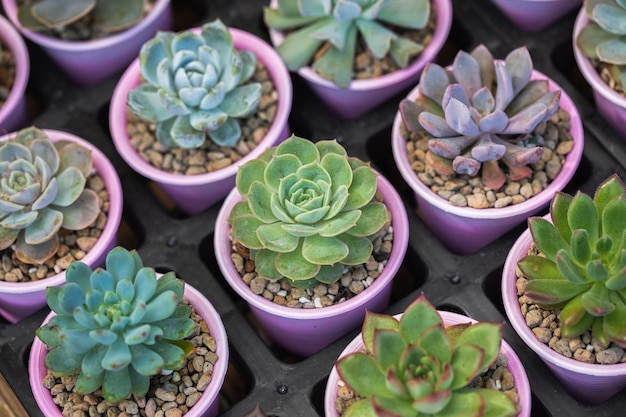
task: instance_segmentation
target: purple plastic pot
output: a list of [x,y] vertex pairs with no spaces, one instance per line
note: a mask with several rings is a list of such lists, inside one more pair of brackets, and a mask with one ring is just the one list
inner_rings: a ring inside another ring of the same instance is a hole
[[50,37],[38,32],[22,28],[17,19],[17,8],[15,0],[2,0],[5,13],[12,22],[24,36],[42,48],[46,53],[68,76],[75,84],[85,87],[94,85],[123,68],[137,56],[143,43],[150,39],[160,30],[169,30],[172,26],[172,14],[170,0],[156,0],[152,10],[136,25],[125,31],[103,38],[87,41],[68,41]]
[[378,176],[378,187],[391,214],[394,234],[393,248],[387,263],[380,276],[362,293],[340,304],[314,309],[299,309],[278,305],[252,292],[244,282],[231,261],[231,251],[232,243],[229,235],[230,227],[227,219],[234,205],[242,199],[236,188],[227,196],[218,214],[214,234],[215,255],[220,269],[227,282],[240,296],[246,300],[250,309],[260,325],[277,344],[294,353],[306,358],[317,352],[359,325],[365,316],[365,309],[380,312],[388,305],[391,293],[391,283],[403,260],[408,244],[409,229],[407,213],[400,197],[391,184],[383,176]]
[[[581,160],[584,143],[583,128],[579,112],[570,97],[562,89],[560,104],[570,115],[571,131],[575,146],[567,156],[560,173],[542,192],[521,203],[500,208],[492,208],[480,209],[454,206],[444,199],[431,191],[417,176],[410,165],[406,150],[406,141],[400,133],[402,118],[398,111],[395,117],[392,129],[392,149],[395,162],[402,176],[415,193],[420,217],[446,246],[455,253],[464,255],[476,252],[531,216],[548,206],[555,192],[563,189],[573,176]],[[533,70],[532,79],[548,79],[550,90],[559,89],[558,85],[542,73]],[[418,85],[408,95],[409,100],[418,97]]]
[[[416,61],[408,67],[377,78],[361,80],[352,80],[349,89],[338,88],[335,84],[320,76],[310,67],[303,67],[297,71],[319,98],[341,118],[350,119],[359,117],[402,90],[408,88],[416,83],[426,62],[433,61],[443,46],[448,36],[452,21],[452,5],[450,0],[433,0],[434,5],[433,9],[437,13],[435,31],[431,41],[424,49]],[[272,43],[277,47],[284,39],[283,33],[270,28],[269,32]],[[270,8],[277,8],[277,0],[270,1]]]
[[576,19],[573,32],[573,49],[576,62],[584,78],[591,86],[596,107],[604,119],[626,140],[626,98],[609,87],[602,79],[590,61],[580,50],[576,44],[576,40],[582,29],[590,23],[590,21],[584,9],[585,8],[581,8]]
[[[500,352],[508,358],[508,369],[513,376],[515,385],[518,392],[521,410],[517,417],[530,417],[531,405],[531,393],[529,381],[523,365],[513,349],[503,340],[501,344]],[[326,385],[324,401],[325,417],[339,417],[335,407],[335,401],[338,395],[338,386],[339,376],[336,367],[333,367]],[[471,322],[476,323],[477,321],[466,316],[451,312],[443,311],[438,311],[443,320],[445,325],[452,325]],[[352,340],[342,352],[339,357],[339,359],[351,353],[365,349],[360,334]],[[401,319],[402,313],[394,316],[397,319]]]
[[543,29],[580,5],[583,0],[491,0],[495,5],[512,21],[520,28],[528,32],[535,32]]
[[[211,336],[216,340],[218,359],[214,366],[211,381],[196,404],[186,413],[184,417],[216,417],[219,411],[219,400],[218,396],[226,375],[229,359],[227,335],[220,316],[207,298],[201,293],[186,282],[184,296],[194,307],[196,312],[207,322]],[[29,356],[29,382],[39,408],[46,417],[63,417],[61,410],[53,401],[50,390],[44,387],[42,382],[47,372],[44,363],[46,352],[46,346],[35,336]],[[47,322],[55,313],[51,312],[46,318],[43,323]]]
[[0,106],[0,132],[11,132],[23,126],[27,120],[27,110],[25,93],[28,81],[30,70],[30,64],[28,52],[26,45],[22,37],[8,20],[4,16],[0,16],[0,44],[9,49],[14,56],[16,68],[16,74],[13,86],[4,104]]
[[[528,327],[522,314],[518,300],[516,284],[517,277],[516,272],[517,262],[527,254],[533,239],[528,228],[520,236],[510,250],[505,262],[502,275],[501,288],[504,307],[509,321],[517,333],[530,349],[534,351],[555,375],[570,393],[583,402],[593,404],[601,403],[626,387],[626,363],[611,365],[589,364],[580,362],[562,355],[556,352],[546,345],[537,340],[532,330]],[[550,214],[543,217],[551,221]]]
[[[115,89],[111,100],[109,122],[111,133],[115,146],[122,157],[136,172],[156,182],[175,202],[180,209],[190,215],[197,214],[225,197],[235,184],[235,176],[239,165],[257,157],[266,149],[286,139],[289,135],[288,119],[292,103],[292,88],[291,79],[285,65],[273,48],[261,39],[249,33],[233,28],[229,28],[236,49],[253,51],[257,55],[257,59],[264,63],[275,85],[278,95],[278,106],[274,121],[263,140],[251,152],[236,163],[213,172],[197,175],[180,175],[163,171],[146,162],[136,151],[130,143],[126,127],[127,97],[130,91],[140,84],[140,75],[139,58],[134,61],[123,75]],[[202,28],[196,28],[192,31],[199,33]]]
[[[52,141],[67,140],[77,142],[91,151],[93,160],[93,167],[102,178],[109,196],[109,209],[107,223],[95,245],[85,256],[81,261],[92,267],[103,265],[106,255],[117,243],[116,234],[122,217],[123,195],[120,180],[114,167],[105,154],[88,141],[72,134],[60,131],[43,129]],[[17,283],[0,281],[0,314],[9,321],[14,323],[28,316],[46,305],[45,293],[46,287],[65,284],[65,272],[58,274],[38,281],[34,281]],[[0,137],[0,141],[5,141],[16,134],[12,133]]]

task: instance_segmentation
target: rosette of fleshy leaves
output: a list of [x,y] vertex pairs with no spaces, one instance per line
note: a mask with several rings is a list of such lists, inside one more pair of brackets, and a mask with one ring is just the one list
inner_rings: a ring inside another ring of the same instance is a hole
[[589,58],[609,65],[613,78],[622,86],[626,86],[626,32],[626,28],[623,23],[626,19],[626,0],[585,0],[584,5],[585,12],[591,22],[581,30],[576,39],[576,45],[583,54]]
[[187,149],[200,147],[208,137],[218,146],[234,146],[242,135],[238,120],[253,115],[257,108],[261,97],[261,84],[257,82],[248,82],[256,70],[256,55],[250,51],[239,51],[234,48],[231,35],[227,27],[218,19],[202,26],[200,35],[188,30],[179,33],[167,32],[158,32],[156,36],[142,46],[139,60],[142,75],[145,81],[129,93],[127,103],[131,111],[143,119],[156,124],[156,138],[166,148],[177,147]]
[[408,307],[399,320],[392,316],[367,311],[362,330],[362,338],[365,350],[351,353],[339,359],[336,365],[340,377],[361,399],[355,402],[343,413],[342,417],[370,416],[385,417],[391,416],[404,417],[470,417],[493,416],[505,417],[517,415],[516,407],[508,396],[501,391],[485,388],[473,388],[469,385],[497,359],[502,338],[502,324],[484,322],[472,324],[468,323],[446,326],[438,312],[423,294]]
[[47,288],[46,297],[49,307],[56,314],[35,333],[49,349],[45,359],[45,367],[56,376],[78,375],[76,382],[76,391],[81,394],[89,394],[101,388],[104,398],[111,403],[117,403],[127,398],[131,393],[139,398],[147,393],[150,383],[150,377],[167,370],[176,370],[182,368],[185,358],[194,351],[193,343],[185,339],[192,334],[195,324],[190,317],[191,306],[180,303],[184,293],[184,281],[177,278],[174,272],[170,272],[157,279],[155,269],[144,267],[138,252],[116,247],[106,256],[106,269],[97,268],[93,272],[87,264],[76,261],[69,265],[66,274],[67,282],[64,286]]
[[40,31],[52,29],[58,29],[76,22],[89,15],[93,20],[93,25],[104,32],[111,33],[119,32],[133,26],[140,21],[144,13],[144,0],[26,0],[18,9],[17,17],[21,26],[29,30]]
[[278,9],[266,7],[264,11],[264,21],[267,26],[277,30],[289,32],[282,43],[276,48],[288,68],[292,71],[311,64],[313,69],[322,77],[328,79],[341,88],[348,88],[353,77],[353,70],[357,44],[361,38],[376,59],[382,59],[389,54],[401,69],[408,66],[412,58],[421,52],[425,46],[402,35],[402,31],[423,29],[428,23],[431,11],[430,0],[278,0]]
[[428,142],[427,163],[440,175],[467,174],[474,177],[480,173],[484,185],[496,191],[504,184],[507,178],[516,181],[531,175],[533,170],[528,166],[540,160],[543,154],[542,139],[533,135],[533,131],[538,124],[549,119],[558,111],[561,90],[550,91],[547,79],[531,80],[533,69],[532,59],[526,47],[521,47],[510,52],[504,61],[496,60],[484,45],[480,45],[470,53],[459,51],[450,70],[433,63],[427,64],[420,79],[417,100],[405,99],[401,101],[399,108],[404,125],[409,132],[426,132],[432,137]]
[[626,192],[623,181],[616,175],[612,175],[598,187],[593,197],[580,192],[573,196],[560,192],[555,194],[550,207],[551,222],[539,217],[530,218],[528,222],[534,243],[541,255],[527,255],[517,263],[528,280],[524,294],[530,299],[541,305],[560,310],[561,335],[568,338],[575,337],[588,330],[600,341],[606,343],[612,342],[626,348]]
[[348,157],[345,149],[333,139],[314,143],[301,137],[292,136],[279,145],[268,149],[256,159],[247,162],[240,167],[236,176],[236,187],[244,198],[233,209],[229,217],[232,239],[250,249],[258,275],[271,280],[286,278],[301,287],[307,287],[318,281],[329,283],[337,281],[342,275],[346,266],[366,263],[373,251],[371,237],[388,222],[389,214],[384,203],[375,199],[377,188],[377,175],[368,164],[356,158]]
[[82,230],[95,221],[100,211],[100,201],[96,192],[85,187],[87,179],[92,170],[92,157],[89,149],[70,141],[60,141],[52,142],[44,132],[36,128],[32,127],[18,131],[14,137],[0,144],[0,247],[0,251],[12,246],[17,259],[27,264],[42,264],[56,253],[60,243],[58,233],[61,228],[69,230]]

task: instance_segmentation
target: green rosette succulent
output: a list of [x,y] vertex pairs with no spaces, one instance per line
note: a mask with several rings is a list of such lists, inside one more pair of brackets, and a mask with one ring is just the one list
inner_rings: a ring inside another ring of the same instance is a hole
[[351,353],[339,359],[336,364],[340,377],[361,399],[356,401],[343,413],[342,417],[360,417],[364,416],[381,417],[481,417],[492,416],[505,417],[517,415],[516,406],[505,393],[491,389],[470,387],[471,382],[483,372],[498,358],[502,336],[502,324],[490,323],[461,324],[445,326],[439,314],[423,294],[408,307],[399,320],[388,315],[367,311],[362,330],[362,337],[365,350]]
[[303,288],[318,281],[329,283],[337,281],[342,275],[346,266],[365,263],[373,252],[373,245],[370,237],[381,229],[389,219],[386,205],[374,199],[377,189],[377,175],[368,164],[356,158],[348,157],[345,149],[334,140],[314,142],[298,137],[292,136],[279,145],[268,149],[259,158],[247,162],[239,168],[236,178],[236,187],[244,198],[233,209],[229,217],[232,239],[250,249],[259,275],[273,281],[284,277]]
[[389,55],[401,69],[408,66],[412,57],[420,53],[425,46],[399,34],[400,29],[423,29],[429,21],[431,9],[430,0],[278,0],[278,8],[274,9],[267,6],[264,10],[264,22],[270,28],[289,32],[282,43],[276,48],[288,68],[293,71],[310,64],[316,55],[312,67],[321,77],[328,79],[341,88],[348,88],[353,77],[353,69],[357,42],[361,39],[376,58],[381,59]]
[[100,201],[98,195],[93,190],[85,188],[86,180],[92,169],[92,156],[88,149],[78,144],[67,141],[52,142],[42,130],[32,127],[18,131],[16,136],[0,144],[0,247],[1,251],[13,245],[15,254],[20,261],[30,264],[41,264],[54,255],[59,247],[58,233],[61,228],[72,230],[82,230],[95,221],[100,211]]
[[119,32],[133,26],[143,17],[144,9],[144,0],[31,0],[27,0],[19,7],[17,17],[21,26],[29,30],[40,31],[52,29],[58,29],[76,22],[90,14],[93,19],[94,26],[105,32],[112,33]]
[[155,123],[157,140],[166,148],[177,147],[187,149],[200,147],[205,141],[207,135],[216,144],[222,146],[234,146],[241,136],[241,128],[237,119],[250,117],[256,111],[262,94],[260,82],[248,82],[254,73],[256,66],[256,55],[250,51],[239,51],[234,48],[231,35],[226,26],[219,19],[203,25],[200,35],[188,30],[177,34],[170,32],[158,32],[156,36],[142,46],[140,53],[140,69],[145,81],[129,93],[127,102],[129,109],[143,119]]
[[525,46],[511,51],[503,61],[494,60],[493,55],[484,45],[479,45],[470,53],[458,51],[451,69],[446,69],[432,62],[426,65],[418,87],[419,95],[415,100],[403,99],[399,107],[404,125],[409,132],[426,132],[432,137],[428,142],[426,161],[440,175],[466,174],[472,176],[480,174],[483,184],[494,190],[501,188],[508,178],[515,181],[528,177],[533,172],[529,165],[539,161],[543,155],[542,140],[532,133],[538,124],[549,119],[559,110],[561,90],[550,91],[547,80],[532,80],[533,64],[530,54]]
[[626,86],[626,36],[626,28],[623,23],[626,19],[626,0],[584,0],[584,11],[591,22],[581,30],[575,41],[577,46],[582,53],[589,58],[609,65],[613,78],[623,86]]
[[191,306],[180,303],[184,293],[184,281],[177,278],[174,272],[167,273],[157,280],[155,269],[144,267],[138,252],[116,247],[106,256],[106,269],[98,268],[92,271],[86,264],[76,261],[69,266],[66,273],[67,284],[60,287],[49,287],[46,291],[47,302],[52,311],[56,313],[48,322],[37,329],[36,334],[49,349],[45,359],[45,367],[56,376],[78,375],[76,383],[76,391],[81,394],[88,394],[100,389],[107,402],[116,403],[126,399],[131,393],[139,398],[147,393],[150,383],[150,377],[167,370],[176,370],[182,367],[185,359],[194,349],[193,344],[185,339],[191,335],[194,329],[194,321],[190,318]]
[[527,255],[517,263],[528,280],[524,294],[530,299],[541,305],[560,310],[561,335],[568,338],[575,337],[590,329],[594,337],[605,343],[612,342],[621,347],[626,347],[626,190],[622,181],[617,175],[612,175],[597,188],[593,198],[581,192],[573,196],[560,192],[555,194],[550,207],[552,222],[539,217],[530,218],[528,222],[534,243],[542,255]]

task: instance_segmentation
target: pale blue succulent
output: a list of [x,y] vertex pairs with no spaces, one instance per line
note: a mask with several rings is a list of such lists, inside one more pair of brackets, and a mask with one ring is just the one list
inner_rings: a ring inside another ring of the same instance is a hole
[[92,156],[88,149],[76,143],[65,141],[52,142],[44,132],[36,128],[32,127],[18,131],[15,137],[0,144],[0,250],[4,250],[15,243],[14,252],[19,261],[30,264],[42,264],[56,253],[59,246],[58,232],[62,228],[70,230],[82,230],[95,221],[100,211],[100,201],[96,192],[84,187],[92,169]]
[[170,272],[157,279],[155,269],[144,267],[138,252],[116,247],[107,254],[106,269],[98,268],[92,271],[88,265],[75,261],[68,268],[66,274],[67,283],[63,286],[47,288],[46,297],[49,306],[56,314],[35,333],[49,349],[45,359],[45,367],[58,376],[77,375],[76,392],[83,394],[89,394],[101,388],[104,398],[112,404],[126,399],[131,393],[140,398],[147,393],[151,377],[165,370],[176,370],[182,368],[185,359],[194,349],[193,344],[186,339],[193,333],[195,322],[190,318],[191,306],[180,303],[184,293],[184,281],[177,278],[174,272]]
[[226,26],[218,19],[203,26],[200,35],[188,30],[177,34],[172,32],[160,32],[152,39],[143,45],[140,54],[140,69],[145,82],[128,94],[129,109],[143,119],[155,123],[157,140],[167,148],[178,147],[187,149],[201,147],[207,136],[219,146],[234,146],[242,135],[238,119],[254,115],[261,97],[261,84],[257,82],[248,82],[254,73],[256,66],[256,55],[250,51],[239,51],[234,48],[231,35]]

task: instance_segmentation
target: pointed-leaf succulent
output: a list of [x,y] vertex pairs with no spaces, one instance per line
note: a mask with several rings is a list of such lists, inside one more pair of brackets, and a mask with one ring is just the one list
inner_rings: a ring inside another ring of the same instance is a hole
[[480,173],[484,184],[496,191],[506,182],[506,174],[511,180],[519,180],[532,174],[531,168],[527,166],[540,160],[543,154],[543,149],[532,135],[533,130],[541,122],[549,119],[559,110],[560,90],[550,91],[547,80],[531,80],[533,69],[532,59],[526,47],[521,47],[508,54],[504,61],[495,60],[489,50],[484,45],[480,45],[470,53],[459,51],[450,70],[433,63],[428,63],[422,74],[418,88],[419,94],[416,100],[404,99],[399,107],[404,125],[409,132],[427,132],[432,138],[428,142],[427,162],[441,175],[464,174],[475,176]]
[[609,65],[613,77],[622,87],[626,86],[626,37],[626,29],[622,23],[626,18],[626,0],[584,0],[584,11],[591,22],[581,30],[576,39],[576,45],[583,54],[589,58]]
[[49,306],[55,315],[35,333],[49,349],[45,359],[45,367],[57,376],[78,375],[76,386],[77,393],[88,394],[101,388],[104,398],[111,403],[117,403],[127,398],[131,393],[138,397],[145,395],[148,390],[151,376],[160,374],[163,370],[177,370],[183,366],[185,358],[194,351],[193,344],[186,339],[194,331],[194,321],[190,318],[191,306],[181,303],[184,291],[184,281],[177,278],[174,272],[170,272],[157,279],[155,270],[144,266],[137,252],[116,247],[106,256],[106,269],[98,268],[92,271],[86,264],[76,261],[69,266],[66,274],[67,282],[64,286],[47,288],[46,297]]
[[423,50],[424,46],[409,39],[396,32],[399,28],[419,30],[427,25],[431,11],[430,0],[278,0],[278,8],[274,9],[266,7],[264,11],[264,21],[268,27],[282,31],[291,31],[277,49],[289,69],[294,71],[313,62],[312,67],[321,76],[331,81],[341,88],[348,88],[352,79],[356,47],[361,38],[375,57],[381,59],[389,54],[401,69],[408,66],[412,58]]
[[541,305],[560,310],[561,333],[563,337],[575,337],[590,329],[597,339],[605,343],[611,342],[626,348],[626,191],[623,181],[616,175],[612,175],[597,188],[593,198],[581,192],[573,196],[560,192],[555,194],[550,207],[551,222],[539,217],[531,217],[528,222],[534,243],[542,255],[526,255],[517,264],[528,280],[524,294],[530,299]]
[[259,158],[245,163],[239,168],[236,178],[236,187],[244,199],[233,208],[229,218],[233,240],[250,249],[258,274],[268,279],[275,280],[285,277],[300,286],[312,285],[316,280],[328,283],[337,281],[342,275],[346,266],[366,263],[374,248],[370,238],[388,222],[389,214],[384,203],[375,199],[377,188],[377,175],[368,164],[356,158],[348,157],[345,149],[334,140],[326,140],[315,143],[293,135],[279,145],[268,149]]
[[178,147],[187,149],[201,147],[207,136],[219,146],[234,146],[241,136],[241,129],[237,119],[249,117],[256,111],[261,97],[261,84],[257,82],[248,82],[254,73],[256,66],[256,55],[250,51],[239,51],[234,48],[231,34],[223,23],[218,19],[203,26],[200,35],[189,30],[178,33],[160,32],[152,39],[143,45],[140,52],[140,63],[141,73],[145,81],[129,93],[127,102],[130,110],[143,119],[155,123],[157,140],[166,148]]
[[92,169],[91,151],[76,143],[67,141],[52,142],[43,131],[33,127],[18,131],[16,136],[0,144],[0,250],[4,250],[15,244],[14,251],[17,258],[24,263],[33,264],[41,264],[54,255],[59,247],[58,231],[62,228],[73,230],[82,230],[95,221],[100,211],[99,196],[92,190],[84,187]]
[[490,366],[498,357],[502,336],[502,325],[494,323],[468,323],[446,326],[438,312],[423,294],[408,307],[399,320],[392,316],[367,311],[362,330],[362,338],[365,350],[351,353],[339,359],[336,365],[340,377],[361,399],[355,402],[344,412],[343,416],[452,417],[513,416],[517,414],[516,406],[505,393],[491,389],[470,387],[470,383]]
[[19,7],[17,16],[21,26],[30,30],[40,31],[54,29],[58,29],[76,22],[89,15],[93,20],[93,25],[104,32],[111,33],[119,32],[133,26],[144,16],[144,0],[27,0]]

